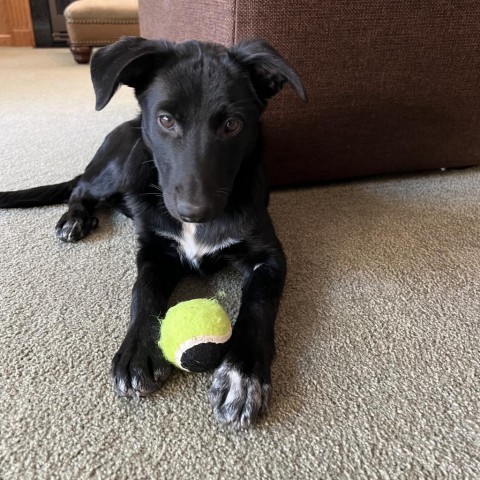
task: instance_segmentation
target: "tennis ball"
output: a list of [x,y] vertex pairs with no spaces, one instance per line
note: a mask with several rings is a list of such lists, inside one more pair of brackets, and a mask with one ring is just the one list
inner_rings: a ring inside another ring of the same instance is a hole
[[195,299],[181,302],[169,309],[161,323],[159,345],[166,359],[179,368],[191,372],[201,372],[216,368],[225,354],[227,342],[231,336],[232,330],[231,323],[223,307],[215,299]]

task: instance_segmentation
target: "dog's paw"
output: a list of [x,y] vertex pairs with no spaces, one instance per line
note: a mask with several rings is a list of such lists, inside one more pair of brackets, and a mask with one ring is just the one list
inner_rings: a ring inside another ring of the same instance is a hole
[[140,397],[148,395],[162,386],[172,371],[172,367],[163,357],[158,346],[154,343],[148,346],[137,342],[131,343],[126,339],[114,357],[112,363],[112,373],[114,388],[117,394],[121,396],[132,397]]
[[247,429],[254,425],[259,415],[265,413],[267,409],[271,390],[270,383],[263,382],[254,374],[247,374],[243,373],[226,359],[214,373],[213,381],[208,396],[213,409],[214,415],[219,422],[230,426],[237,430],[243,429]]
[[56,237],[65,242],[76,242],[87,236],[90,232],[98,226],[98,219],[95,217],[84,215],[73,215],[69,212],[66,212],[59,220],[56,226]]

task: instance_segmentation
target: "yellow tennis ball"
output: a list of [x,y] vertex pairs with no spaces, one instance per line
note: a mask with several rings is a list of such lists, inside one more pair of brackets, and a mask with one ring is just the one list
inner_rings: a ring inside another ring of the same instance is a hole
[[191,372],[202,372],[217,367],[226,352],[227,343],[232,333],[231,323],[223,307],[214,299],[195,299],[179,303],[167,311],[165,318],[161,321],[159,345],[166,359],[179,368]]

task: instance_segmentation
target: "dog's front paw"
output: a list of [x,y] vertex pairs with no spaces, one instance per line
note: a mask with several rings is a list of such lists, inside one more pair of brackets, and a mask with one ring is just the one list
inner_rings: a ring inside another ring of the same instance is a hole
[[148,346],[141,342],[132,341],[127,337],[113,359],[112,364],[112,373],[115,391],[121,396],[133,397],[146,396],[161,387],[171,373],[172,369],[171,365],[165,360],[158,347],[153,341]]
[[56,236],[61,240],[67,242],[76,242],[87,236],[90,232],[98,226],[98,220],[96,217],[90,216],[84,213],[74,213],[67,211],[59,220],[56,226]]
[[243,429],[247,429],[254,425],[259,415],[266,412],[271,390],[271,384],[260,379],[257,375],[242,373],[239,368],[226,359],[215,372],[212,384],[209,393],[209,400],[212,405],[214,415],[219,422],[230,426],[237,430]]

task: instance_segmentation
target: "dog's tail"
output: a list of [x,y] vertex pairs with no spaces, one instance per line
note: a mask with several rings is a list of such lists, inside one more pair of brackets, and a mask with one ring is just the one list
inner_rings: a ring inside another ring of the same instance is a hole
[[0,208],[25,208],[42,206],[58,204],[67,202],[71,194],[73,189],[78,182],[81,176],[78,176],[69,181],[57,184],[37,187],[16,191],[4,192],[0,192]]

